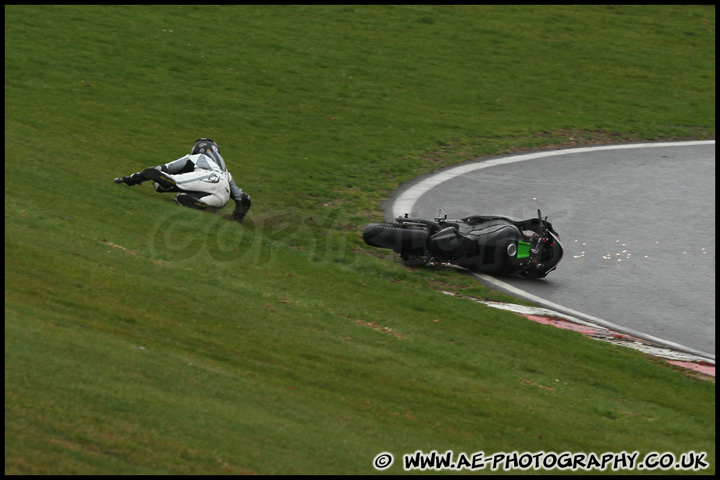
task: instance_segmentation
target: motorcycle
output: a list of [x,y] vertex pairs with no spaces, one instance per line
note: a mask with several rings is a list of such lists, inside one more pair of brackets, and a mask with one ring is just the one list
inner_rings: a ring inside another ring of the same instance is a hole
[[476,215],[456,220],[437,217],[432,220],[402,216],[397,218],[394,223],[371,223],[364,228],[363,237],[366,244],[374,247],[391,249],[399,254],[404,265],[412,267],[420,267],[430,264],[450,264],[480,273],[501,276],[517,276],[531,278],[542,278],[555,269],[562,258],[564,251],[558,235],[550,222],[543,218],[539,209],[538,218],[523,220],[494,215]]

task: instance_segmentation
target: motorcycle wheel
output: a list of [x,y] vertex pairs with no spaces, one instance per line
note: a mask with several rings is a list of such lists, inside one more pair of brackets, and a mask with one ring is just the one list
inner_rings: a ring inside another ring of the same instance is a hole
[[416,228],[405,228],[398,226],[387,224],[368,224],[363,231],[363,238],[366,244],[376,247],[382,248],[391,249],[399,253],[410,253],[423,254],[429,234],[426,229]]

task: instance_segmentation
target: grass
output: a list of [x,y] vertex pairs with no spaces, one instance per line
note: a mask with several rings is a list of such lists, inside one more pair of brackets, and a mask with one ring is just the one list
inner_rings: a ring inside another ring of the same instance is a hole
[[[383,450],[395,453],[396,463],[387,473],[402,473],[398,458],[421,449],[428,452],[571,451],[708,452],[709,474],[715,471],[714,385],[692,379],[636,353],[439,293],[440,289],[504,301],[512,299],[447,270],[406,271],[391,254],[365,247],[359,234],[364,224],[381,219],[380,203],[399,185],[424,172],[473,158],[560,145],[714,137],[714,7],[644,6],[54,6],[6,6],[5,113],[5,474],[372,474],[372,458]],[[113,186],[111,178],[178,158],[202,135],[217,140],[239,185],[251,194],[255,203],[244,225],[226,221],[227,209],[215,215],[178,208],[146,187]]]

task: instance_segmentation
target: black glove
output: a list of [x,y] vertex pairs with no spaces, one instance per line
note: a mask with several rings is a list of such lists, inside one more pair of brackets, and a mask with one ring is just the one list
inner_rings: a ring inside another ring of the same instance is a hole
[[231,217],[234,220],[241,222],[249,210],[251,205],[251,199],[249,195],[245,193],[243,193],[240,200],[235,200],[236,206]]
[[243,220],[247,212],[248,211],[244,209],[240,206],[236,206],[236,207],[231,216],[231,219],[240,222]]

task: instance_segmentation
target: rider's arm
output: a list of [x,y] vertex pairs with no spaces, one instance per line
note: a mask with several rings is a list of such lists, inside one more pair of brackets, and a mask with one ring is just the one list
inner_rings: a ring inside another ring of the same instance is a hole
[[241,220],[249,209],[251,205],[251,197],[246,193],[235,183],[231,174],[227,171],[227,176],[230,188],[230,196],[234,201],[236,206],[235,207],[234,212]]
[[239,187],[237,185],[234,181],[232,175],[227,171],[227,177],[229,182],[230,188],[230,196],[236,203],[241,201],[243,197],[243,190]]

